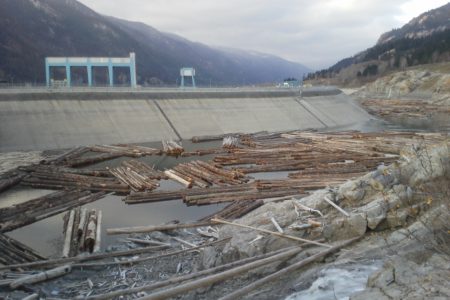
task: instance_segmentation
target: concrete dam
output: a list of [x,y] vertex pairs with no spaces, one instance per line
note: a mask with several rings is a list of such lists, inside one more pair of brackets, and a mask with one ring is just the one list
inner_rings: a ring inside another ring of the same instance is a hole
[[94,144],[135,143],[158,141],[165,139],[188,139],[193,136],[214,135],[239,132],[248,133],[262,131],[282,131],[302,129],[319,129],[346,126],[366,121],[372,118],[351,99],[336,89],[327,88],[317,89],[306,89],[301,93],[297,90],[249,90],[231,89],[159,90],[113,91],[49,91],[45,90],[15,91],[0,91],[0,151],[37,150],[55,149]]

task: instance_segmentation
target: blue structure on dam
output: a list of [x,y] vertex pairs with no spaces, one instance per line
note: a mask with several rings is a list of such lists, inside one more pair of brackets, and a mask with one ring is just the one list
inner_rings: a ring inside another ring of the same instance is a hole
[[124,67],[129,68],[131,87],[136,87],[136,74],[135,53],[131,52],[129,57],[46,57],[45,60],[46,86],[50,88],[51,78],[50,68],[55,67],[65,67],[67,85],[69,88],[72,84],[71,79],[71,67],[86,67],[87,71],[88,86],[93,86],[93,67],[107,67],[108,72],[109,86],[114,86],[114,67]]

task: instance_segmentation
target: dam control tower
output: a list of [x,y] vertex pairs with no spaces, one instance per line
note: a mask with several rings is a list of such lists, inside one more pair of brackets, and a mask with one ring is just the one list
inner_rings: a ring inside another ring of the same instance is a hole
[[137,86],[136,81],[136,64],[135,53],[131,52],[129,57],[45,57],[45,65],[46,83],[47,87],[50,87],[51,79],[51,67],[64,67],[66,72],[66,85],[70,88],[72,84],[71,75],[71,67],[85,67],[87,71],[87,79],[89,87],[93,86],[93,67],[107,67],[109,86],[114,87],[114,68],[119,67],[124,68],[124,67],[129,69],[130,86],[134,88]]

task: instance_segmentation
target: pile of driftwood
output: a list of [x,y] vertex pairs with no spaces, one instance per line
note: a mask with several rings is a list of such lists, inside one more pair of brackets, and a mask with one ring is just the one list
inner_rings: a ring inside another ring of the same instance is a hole
[[83,205],[97,200],[105,196],[105,192],[101,192],[93,193],[89,191],[70,190],[64,191],[56,192],[12,206],[0,209],[0,232],[7,232],[24,226],[63,212],[75,207]]
[[450,107],[442,105],[430,103],[422,100],[410,100],[388,99],[368,99],[362,101],[361,104],[371,113],[381,117],[398,118],[402,118],[406,117],[411,118],[419,118],[423,119],[436,114],[449,115],[450,113]]
[[114,168],[110,168],[109,171],[119,180],[123,183],[127,185],[134,191],[140,191],[151,190],[156,189],[159,185],[159,180],[168,178],[163,172],[158,171],[146,164],[142,162],[135,160],[131,160],[129,161],[123,161],[119,167]]
[[89,211],[85,208],[78,207],[66,213],[64,217],[64,228],[63,232],[65,236],[62,254],[62,257],[71,257],[76,256],[80,253],[85,252],[91,253],[100,251],[101,247],[101,234],[102,212],[94,210]]
[[195,185],[202,188],[206,188],[214,185],[221,186],[241,184],[246,182],[249,180],[243,174],[239,172],[216,167],[214,164],[197,160],[192,162],[179,164],[172,169],[164,171],[164,174],[168,177],[188,187]]
[[162,142],[163,148],[163,152],[167,155],[177,156],[181,155],[184,151],[184,149],[181,144],[181,142],[177,142],[172,140],[165,141],[167,140],[163,140]]
[[246,144],[247,148],[230,149],[228,154],[215,156],[214,163],[224,166],[235,166],[234,169],[245,174],[261,172],[288,171],[303,171],[305,176],[309,172],[316,174],[344,173],[349,174],[354,173],[356,177],[360,173],[369,171],[381,164],[387,164],[397,160],[403,149],[414,144],[433,143],[441,141],[446,137],[440,134],[430,134],[424,135],[413,133],[389,132],[376,134],[372,133],[346,132],[329,134],[306,132],[292,132],[264,135],[260,134],[256,136],[249,135],[241,137],[241,144]]

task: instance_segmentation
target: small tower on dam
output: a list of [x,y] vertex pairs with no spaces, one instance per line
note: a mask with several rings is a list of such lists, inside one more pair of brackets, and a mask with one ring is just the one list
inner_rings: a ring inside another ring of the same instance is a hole
[[46,86],[50,88],[51,78],[51,67],[64,67],[66,72],[66,86],[72,87],[71,70],[72,67],[85,67],[87,72],[87,79],[89,87],[93,86],[93,67],[107,67],[109,86],[114,87],[114,67],[124,67],[129,69],[130,83],[131,87],[136,87],[136,72],[135,53],[131,52],[129,57],[46,57],[45,60]]
[[196,87],[195,80],[195,69],[193,68],[186,68],[186,67],[180,69],[181,83],[180,87],[185,87],[185,77],[190,77],[192,81],[192,87],[194,88]]

